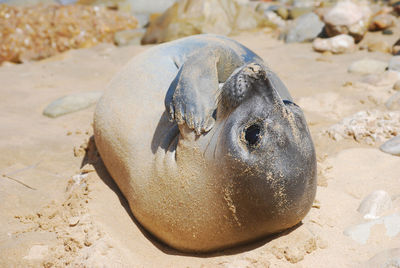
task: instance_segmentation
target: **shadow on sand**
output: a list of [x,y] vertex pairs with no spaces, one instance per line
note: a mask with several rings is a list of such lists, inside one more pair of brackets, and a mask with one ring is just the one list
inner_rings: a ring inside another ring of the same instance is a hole
[[89,140],[89,141],[85,155],[81,163],[81,167],[87,164],[92,164],[99,177],[118,197],[121,204],[134,223],[145,237],[156,247],[161,251],[168,255],[190,256],[194,257],[207,258],[237,254],[255,249],[262,246],[279,237],[287,235],[302,225],[301,222],[293,227],[277,234],[271,235],[249,243],[223,250],[206,253],[192,253],[182,252],[174,249],[159,240],[145,229],[134,216],[131,211],[127,201],[107,170],[98,152],[94,140],[93,135]]

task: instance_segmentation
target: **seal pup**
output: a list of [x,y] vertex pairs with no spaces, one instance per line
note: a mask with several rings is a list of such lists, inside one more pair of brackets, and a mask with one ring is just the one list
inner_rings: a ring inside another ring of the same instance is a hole
[[156,46],[133,58],[112,80],[96,108],[94,118],[94,134],[97,147],[104,164],[126,198],[135,217],[148,231],[165,243],[178,250],[192,252],[208,252],[238,245],[284,230],[299,223],[310,209],[316,193],[316,159],[314,147],[301,109],[294,103],[284,84],[265,64],[261,58],[236,41],[218,35],[197,35]]

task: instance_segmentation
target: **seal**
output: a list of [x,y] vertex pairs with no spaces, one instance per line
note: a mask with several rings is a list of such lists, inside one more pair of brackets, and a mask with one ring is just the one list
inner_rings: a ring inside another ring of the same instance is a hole
[[97,147],[104,164],[126,198],[135,217],[150,233],[173,248],[189,252],[208,252],[238,245],[290,228],[300,222],[310,209],[316,193],[316,157],[313,143],[302,111],[293,101],[287,89],[278,76],[269,69],[260,57],[236,41],[218,35],[197,35],[156,46],[133,58],[112,80],[96,108],[94,118],[94,134]]

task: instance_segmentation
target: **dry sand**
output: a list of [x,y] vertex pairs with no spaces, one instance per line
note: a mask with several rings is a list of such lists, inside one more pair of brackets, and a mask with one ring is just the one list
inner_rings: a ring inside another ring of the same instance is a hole
[[[249,245],[207,255],[182,254],[160,243],[144,231],[133,218],[122,195],[104,169],[90,140],[94,107],[54,119],[43,116],[42,111],[52,100],[71,93],[94,90],[103,90],[110,79],[130,58],[148,48],[137,46],[118,48],[111,45],[100,45],[94,48],[70,51],[46,60],[18,65],[6,64],[0,67],[0,241],[0,267],[80,266],[95,267],[341,267],[352,267],[360,265],[379,252],[400,246],[400,235],[387,236],[384,224],[378,224],[371,228],[370,237],[364,245],[343,234],[347,227],[366,222],[356,210],[362,199],[372,191],[381,189],[386,191],[394,198],[394,207],[387,214],[399,212],[400,178],[400,158],[382,153],[378,148],[380,142],[369,144],[348,139],[334,140],[323,132],[332,125],[359,111],[374,109],[385,111],[384,101],[395,92],[387,85],[388,78],[382,78],[376,86],[361,82],[363,76],[348,73],[347,68],[353,61],[366,57],[388,61],[391,55],[375,52],[358,51],[351,54],[326,56],[313,52],[310,44],[284,44],[261,32],[243,34],[235,37],[265,59],[287,85],[295,100],[304,110],[317,149],[319,185],[315,204],[301,224],[286,232]],[[369,33],[370,38],[387,38],[392,44],[399,31],[393,37]]]

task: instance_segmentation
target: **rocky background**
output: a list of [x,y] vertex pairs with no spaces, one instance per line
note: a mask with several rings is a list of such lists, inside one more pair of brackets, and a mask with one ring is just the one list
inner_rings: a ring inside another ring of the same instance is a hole
[[[400,4],[400,0],[380,1],[324,1],[302,0],[285,1],[183,0],[179,1],[97,0],[0,0],[0,157],[0,267],[213,267],[400,267]],[[318,191],[313,207],[301,224],[281,234],[241,247],[206,255],[184,255],[160,243],[142,229],[130,213],[125,200],[103,166],[91,137],[94,105],[115,73],[131,58],[155,44],[198,33],[214,33],[228,35],[244,44],[261,56],[282,79],[305,114],[316,146],[318,162]]]

